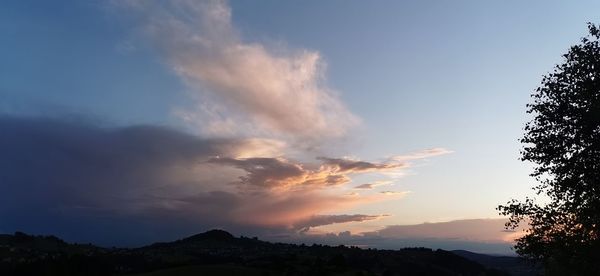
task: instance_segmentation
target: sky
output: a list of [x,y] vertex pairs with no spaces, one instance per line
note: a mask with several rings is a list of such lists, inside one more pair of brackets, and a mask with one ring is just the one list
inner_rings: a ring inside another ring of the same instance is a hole
[[428,246],[500,254],[510,254],[510,241],[520,233],[503,231],[504,220],[494,208],[511,199],[532,196],[531,164],[519,162],[520,138],[527,120],[526,105],[544,74],[549,73],[565,51],[587,33],[586,22],[598,22],[598,1],[338,1],[185,1],[15,1],[4,2],[0,18],[0,232],[22,231],[43,234],[54,234],[71,241],[99,243],[105,245],[136,246],[154,241],[175,239],[214,228],[223,228],[237,235],[255,235],[266,240],[355,244],[368,247]]

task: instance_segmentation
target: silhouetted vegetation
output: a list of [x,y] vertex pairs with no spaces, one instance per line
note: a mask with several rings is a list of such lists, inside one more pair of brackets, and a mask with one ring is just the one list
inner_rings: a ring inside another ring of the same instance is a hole
[[0,275],[121,275],[125,274],[146,275],[508,275],[501,271],[487,268],[482,265],[447,251],[422,248],[410,248],[399,250],[385,250],[363,249],[341,245],[334,247],[315,244],[311,246],[264,242],[254,238],[236,238],[224,231],[213,230],[208,232],[172,242],[155,244],[135,249],[103,248],[91,245],[70,244],[54,237],[32,236],[22,233],[0,236]]
[[528,221],[530,228],[526,235],[518,239],[515,249],[521,256],[544,263],[547,275],[600,275],[600,99],[600,31],[597,26],[589,23],[589,35],[581,39],[581,43],[570,48],[563,64],[557,65],[554,71],[543,78],[541,85],[533,95],[533,103],[528,105],[528,111],[534,118],[525,126],[525,134],[521,141],[525,144],[522,154],[522,160],[533,162],[536,166],[532,175],[541,183],[533,189],[538,193],[547,196],[549,202],[542,204],[530,198],[522,202],[514,200],[498,207],[500,213],[512,216],[506,226],[513,229],[520,221]]
[[541,266],[535,264],[528,260],[521,258],[510,256],[496,256],[476,253],[464,250],[454,250],[451,252],[460,256],[476,262],[481,264],[489,268],[493,268],[509,272],[512,275],[518,276],[533,275],[537,275],[541,274]]

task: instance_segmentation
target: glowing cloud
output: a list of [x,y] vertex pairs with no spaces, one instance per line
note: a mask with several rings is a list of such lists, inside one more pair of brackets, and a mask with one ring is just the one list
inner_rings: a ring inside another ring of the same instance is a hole
[[324,162],[315,169],[308,169],[308,167],[315,167],[314,164],[305,164],[292,162],[283,158],[234,158],[221,157],[209,159],[209,162],[216,164],[229,165],[244,170],[247,174],[244,176],[240,177],[240,183],[259,187],[280,188],[301,188],[314,187],[318,188],[330,186],[334,186],[346,184],[350,182],[350,174],[373,172],[386,172],[405,168],[405,164],[397,163],[375,163],[357,160],[330,158],[317,158]]
[[329,170],[340,173],[362,173],[380,171],[388,171],[397,170],[401,168],[405,168],[409,165],[405,163],[392,162],[386,163],[374,163],[363,161],[350,159],[340,158],[333,158],[319,157],[318,159],[323,161],[323,166],[329,168]]
[[[75,217],[85,225],[100,225],[105,218],[116,220],[126,217],[118,233],[135,235],[135,229],[126,228],[147,220],[148,233],[159,230],[167,219],[174,220],[183,228],[227,226],[232,229],[255,227],[265,231],[296,232],[305,228],[326,224],[366,220],[377,217],[368,215],[337,215],[321,218],[322,213],[339,213],[358,206],[388,200],[388,196],[378,194],[365,196],[340,194],[338,190],[332,189],[349,181],[348,174],[377,170],[389,170],[392,165],[359,161],[351,161],[361,165],[341,167],[330,164],[303,164],[276,157],[235,158],[226,156],[242,156],[250,152],[265,152],[270,155],[274,146],[268,141],[237,139],[205,139],[165,127],[139,126],[120,128],[106,128],[87,123],[50,119],[0,117],[0,131],[7,134],[0,139],[0,164],[5,170],[0,170],[0,178],[8,180],[0,182],[0,218],[6,227],[27,229],[23,222],[40,222],[43,226],[36,226],[51,232],[57,232],[56,227],[73,222]],[[61,223],[52,224],[44,223],[48,218]],[[77,228],[80,224],[69,226]]]
[[224,1],[129,1],[127,6],[138,14],[145,33],[160,52],[171,67],[193,90],[200,99],[197,109],[191,110],[179,110],[178,115],[192,123],[203,122],[199,125],[205,134],[229,135],[242,133],[275,135],[312,140],[343,135],[349,127],[357,123],[358,119],[347,110],[332,90],[323,85],[324,64],[318,52],[307,50],[270,49],[259,43],[245,42],[232,24],[231,10]]
[[[113,1],[134,15],[145,37],[170,68],[191,90],[196,109],[179,109],[176,114],[199,128],[204,135],[198,136],[165,127],[135,126],[120,128],[101,127],[87,122],[75,122],[59,119],[0,117],[0,168],[0,221],[15,229],[28,229],[21,223],[40,223],[36,228],[55,234],[62,223],[48,223],[49,219],[70,225],[75,230],[104,223],[115,228],[114,232],[136,237],[135,224],[147,226],[147,233],[160,232],[171,221],[181,229],[198,229],[202,227],[250,228],[296,234],[319,226],[379,219],[383,215],[343,214],[351,208],[404,196],[407,192],[351,193],[346,186],[354,175],[369,173],[400,173],[410,165],[408,161],[448,153],[445,149],[433,149],[402,157],[394,157],[380,163],[346,158],[319,157],[316,162],[302,162],[286,157],[291,143],[313,146],[322,140],[344,135],[358,120],[324,83],[324,64],[318,52],[307,50],[271,49],[257,42],[247,42],[232,24],[231,11],[225,2],[217,0],[203,1],[182,0],[164,1]],[[362,185],[364,189],[386,184],[381,181]]]

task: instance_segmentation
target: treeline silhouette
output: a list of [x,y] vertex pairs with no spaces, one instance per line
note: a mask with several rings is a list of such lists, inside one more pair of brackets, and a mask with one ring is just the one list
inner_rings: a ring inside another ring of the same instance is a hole
[[399,250],[387,250],[361,249],[353,246],[299,245],[267,242],[252,238],[243,237],[237,238],[222,230],[212,230],[207,232],[172,242],[154,244],[139,248],[105,248],[87,244],[69,244],[54,236],[33,236],[18,232],[13,235],[0,235],[0,275],[122,275],[126,274],[149,275],[233,275],[237,274],[252,275],[509,275],[505,272],[489,268],[448,251],[423,248],[407,248]]

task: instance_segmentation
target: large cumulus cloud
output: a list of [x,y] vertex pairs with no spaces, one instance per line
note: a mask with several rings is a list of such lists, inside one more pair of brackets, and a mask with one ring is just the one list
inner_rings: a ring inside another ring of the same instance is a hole
[[[357,173],[349,168],[341,169],[329,163],[312,165],[273,157],[260,157],[247,158],[248,153],[263,153],[267,156],[279,145],[267,141],[235,139],[205,139],[172,129],[158,126],[106,127],[87,122],[60,119],[4,117],[0,118],[0,231],[31,230],[38,232],[63,234],[76,239],[115,240],[115,236],[122,238],[141,239],[136,225],[145,225],[143,232],[150,236],[189,233],[212,227],[221,227],[241,231],[291,232],[326,224],[375,219],[377,215],[365,215],[322,217],[321,213],[341,212],[353,206],[383,200],[382,196],[348,196],[328,189],[329,185],[340,184],[336,178],[348,179],[347,173]],[[273,185],[282,188],[284,183],[294,190],[273,189]],[[110,227],[110,231],[102,232],[103,227]]]
[[344,214],[358,205],[403,197],[407,191],[368,191],[392,183],[387,179],[358,186],[354,185],[360,192],[347,187],[354,175],[367,173],[393,176],[408,168],[411,160],[449,153],[444,149],[435,149],[376,162],[346,158],[320,157],[315,160],[295,160],[285,155],[289,149],[302,151],[303,158],[311,154],[306,149],[319,148],[324,139],[343,136],[358,120],[343,104],[334,91],[324,84],[324,63],[318,52],[302,49],[273,49],[257,42],[247,42],[232,24],[231,10],[223,0],[197,1],[182,0],[155,2],[130,0],[112,2],[125,8],[127,16],[135,17],[145,39],[192,92],[194,106],[177,109],[177,115],[199,128],[201,137],[167,127],[155,126],[110,127],[89,122],[63,119],[0,116],[0,232],[20,230],[56,234],[75,240],[117,244],[126,241],[131,244],[170,238],[218,227],[245,234],[298,234],[323,225],[357,222],[382,218],[382,214]]
[[160,2],[140,1],[114,1],[138,19],[138,25],[147,41],[160,53],[171,69],[189,85],[193,96],[199,100],[194,108],[178,109],[179,116],[196,125],[206,134],[217,135],[271,135],[306,141],[320,140],[325,137],[339,137],[359,121],[338,98],[335,92],[324,84],[324,63],[318,52],[304,49],[272,49],[258,42],[247,42],[232,24],[231,9],[224,0],[200,1],[176,0]]

